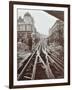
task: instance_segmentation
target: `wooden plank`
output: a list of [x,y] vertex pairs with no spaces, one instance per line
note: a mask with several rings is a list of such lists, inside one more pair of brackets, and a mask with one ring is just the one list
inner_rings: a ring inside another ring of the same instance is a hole
[[53,74],[49,64],[48,58],[46,57],[47,69],[49,73],[49,78],[54,79],[55,77]]
[[24,78],[29,79],[31,79],[31,77],[25,76],[24,77]]
[[46,74],[48,78],[55,78],[52,72],[51,71],[50,67],[49,66],[48,64],[47,66],[39,55],[40,60],[43,64],[44,65]]
[[63,72],[63,68],[56,62],[48,55],[48,56],[52,62],[53,60],[54,62],[61,71]]
[[38,46],[35,51],[30,58],[22,70],[18,77],[18,81],[22,76],[24,71],[31,60],[31,59],[35,53],[38,49],[39,46]]
[[51,55],[57,63],[63,67],[64,69],[64,64],[59,61],[55,56]]
[[34,63],[34,65],[32,75],[31,79],[34,80],[35,79],[36,67],[38,57],[37,55]]
[[[57,54],[55,52],[51,51],[51,49],[48,50],[48,49],[45,50],[59,60],[58,61],[60,61],[62,63],[62,60],[58,58],[55,55]],[[51,52],[53,52],[52,54]],[[51,52],[50,51],[51,51]],[[55,55],[54,54],[55,54]]]
[[45,53],[46,63],[47,64],[46,67],[47,67],[46,70],[47,68],[48,78],[53,78],[54,80],[55,77],[52,72],[51,67],[50,69],[48,58],[47,57],[48,55],[46,51],[46,47],[43,51],[44,55]]

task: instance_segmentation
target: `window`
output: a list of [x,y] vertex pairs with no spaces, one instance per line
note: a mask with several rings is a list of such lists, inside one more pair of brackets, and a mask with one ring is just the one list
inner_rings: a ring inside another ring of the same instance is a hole
[[27,31],[32,31],[31,25],[27,25],[27,27],[26,25],[27,29],[26,27]]

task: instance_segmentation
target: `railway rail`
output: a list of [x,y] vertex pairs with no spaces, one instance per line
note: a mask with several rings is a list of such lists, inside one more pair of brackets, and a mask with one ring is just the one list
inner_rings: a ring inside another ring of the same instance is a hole
[[42,41],[41,40],[35,49],[29,57],[28,55],[28,58],[22,62],[22,65],[18,68],[17,73],[18,74],[17,77],[18,80],[32,80],[47,79],[52,79],[63,78],[64,76],[64,63],[61,61],[63,60],[61,60],[51,53],[50,50],[48,50],[47,46],[46,48],[46,43]]

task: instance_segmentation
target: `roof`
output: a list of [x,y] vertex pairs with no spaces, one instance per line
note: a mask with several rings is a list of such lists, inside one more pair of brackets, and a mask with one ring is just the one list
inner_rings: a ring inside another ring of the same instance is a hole
[[21,17],[20,15],[17,21],[18,23],[22,23],[23,22],[24,24],[24,21]]
[[31,17],[30,13],[29,12],[25,13],[24,17],[25,16],[30,16]]

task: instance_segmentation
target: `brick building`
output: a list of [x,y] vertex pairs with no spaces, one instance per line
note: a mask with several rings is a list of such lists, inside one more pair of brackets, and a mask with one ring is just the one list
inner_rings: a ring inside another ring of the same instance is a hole
[[31,13],[26,12],[28,13],[25,13],[23,18],[20,16],[17,21],[17,41],[19,42],[23,42],[28,43],[28,41],[31,37],[32,39],[32,33],[35,33],[36,31],[34,24],[34,22],[33,17],[29,14]]

